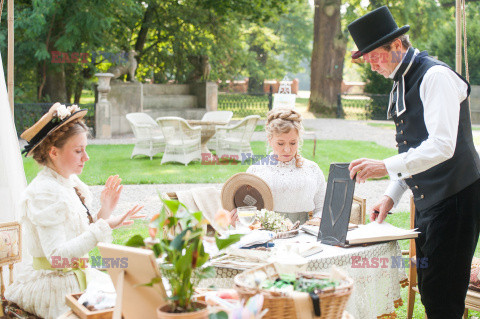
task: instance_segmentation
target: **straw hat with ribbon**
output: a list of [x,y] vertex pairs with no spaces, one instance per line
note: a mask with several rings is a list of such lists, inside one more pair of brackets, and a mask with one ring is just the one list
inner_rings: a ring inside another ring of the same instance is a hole
[[226,181],[222,188],[221,194],[222,204],[223,208],[229,211],[233,210],[235,208],[243,206],[256,206],[259,211],[264,208],[268,210],[273,210],[273,196],[270,188],[266,182],[258,176],[251,174],[242,172],[234,175]]
[[48,136],[63,126],[73,121],[82,119],[87,113],[87,109],[80,109],[76,104],[68,107],[57,102],[50,108],[48,112],[44,115],[31,127],[21,134],[21,138],[27,141],[28,143],[22,152],[26,157],[30,156],[35,148]]

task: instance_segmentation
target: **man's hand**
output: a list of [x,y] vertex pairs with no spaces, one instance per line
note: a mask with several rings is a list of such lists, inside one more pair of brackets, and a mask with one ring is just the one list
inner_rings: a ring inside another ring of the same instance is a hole
[[[382,223],[385,219],[388,213],[393,207],[394,203],[392,199],[388,196],[384,195],[383,198],[372,207],[370,213],[370,220],[373,221],[377,221],[378,223]],[[374,211],[378,211],[379,213],[378,214],[374,213]]]
[[369,178],[380,178],[387,175],[388,172],[383,161],[364,158],[363,158],[352,161],[349,166],[350,174],[350,178],[353,180],[356,174],[356,183],[363,183]]

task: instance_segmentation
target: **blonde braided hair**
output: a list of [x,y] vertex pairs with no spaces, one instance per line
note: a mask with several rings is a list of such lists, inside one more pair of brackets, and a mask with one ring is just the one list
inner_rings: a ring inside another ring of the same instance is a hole
[[65,145],[69,138],[75,135],[86,132],[88,133],[88,128],[83,120],[77,120],[71,122],[64,125],[47,136],[32,152],[32,156],[37,163],[41,165],[45,166],[50,163],[50,158],[49,153],[52,146],[59,148],[61,148]]
[[299,136],[299,147],[295,155],[296,163],[296,167],[298,168],[302,167],[303,163],[303,157],[299,153],[300,149],[303,144],[303,134],[305,130],[302,123],[302,115],[293,109],[287,108],[275,108],[267,113],[267,121],[265,126],[265,130],[267,134],[267,139],[270,140],[274,134],[277,135],[281,134],[288,133],[293,129],[296,129]]

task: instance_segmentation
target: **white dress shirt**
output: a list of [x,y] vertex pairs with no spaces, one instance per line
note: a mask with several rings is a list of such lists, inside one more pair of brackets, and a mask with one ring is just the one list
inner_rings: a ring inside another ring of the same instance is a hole
[[[384,160],[391,181],[385,192],[394,202],[394,207],[397,205],[402,195],[409,188],[403,179],[427,170],[451,158],[455,151],[459,121],[460,104],[467,96],[468,85],[457,76],[455,72],[444,66],[437,65],[430,68],[425,74],[420,87],[420,96],[424,109],[424,121],[429,137],[416,148],[411,148],[406,152],[390,157]],[[394,75],[398,67],[397,67],[390,77]]]

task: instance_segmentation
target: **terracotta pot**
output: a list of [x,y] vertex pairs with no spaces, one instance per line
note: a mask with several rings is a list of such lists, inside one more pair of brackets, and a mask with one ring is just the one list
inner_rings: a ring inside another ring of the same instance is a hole
[[157,308],[157,318],[160,319],[208,319],[209,314],[206,303],[201,302],[194,302],[195,308],[200,308],[202,309],[194,312],[180,313],[171,313],[167,311],[171,308],[168,304],[161,307]]

